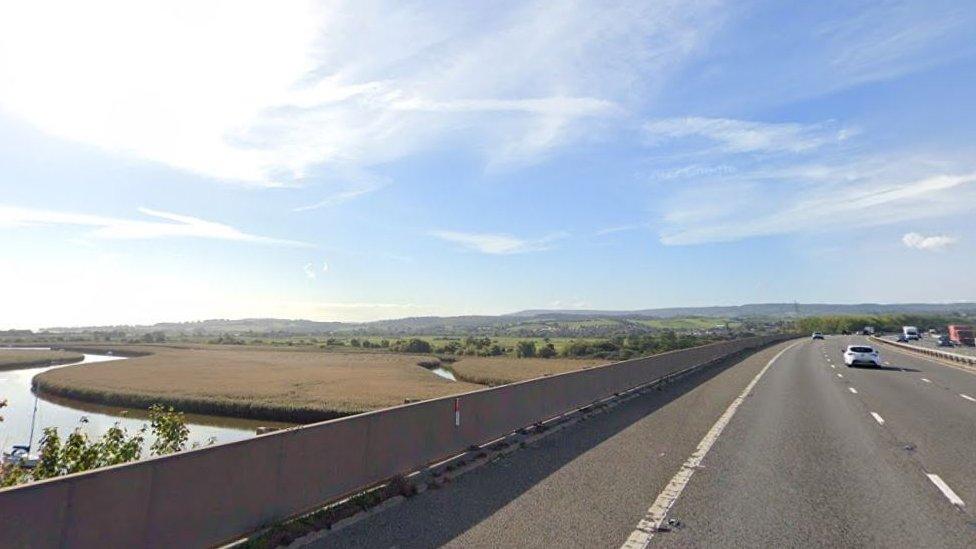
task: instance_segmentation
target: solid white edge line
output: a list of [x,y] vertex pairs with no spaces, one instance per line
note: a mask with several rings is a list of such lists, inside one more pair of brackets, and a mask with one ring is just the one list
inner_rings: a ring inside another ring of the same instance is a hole
[[930,480],[949,500],[954,505],[961,506],[965,506],[964,502],[937,474],[926,474]]
[[870,412],[870,413],[873,417],[880,425],[884,425],[885,421],[882,416],[875,412]]
[[645,549],[667,516],[667,514],[682,492],[712,446],[729,422],[741,404],[761,378],[776,360],[788,350],[801,342],[796,342],[777,353],[750,382],[734,400],[702,439],[695,450],[678,471],[648,509],[645,515],[638,523],[635,529],[621,547],[623,549]]
[[974,402],[976,402],[976,398],[973,398],[973,397],[966,394],[960,394],[959,396],[967,400]]
[[848,387],[849,391],[853,394],[858,394],[858,392],[855,388],[851,387]]

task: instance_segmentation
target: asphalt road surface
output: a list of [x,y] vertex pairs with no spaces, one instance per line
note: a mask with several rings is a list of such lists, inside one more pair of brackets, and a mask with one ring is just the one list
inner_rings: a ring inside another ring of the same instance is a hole
[[652,546],[699,547],[976,547],[976,373],[881,346],[884,368],[846,368],[840,355],[845,344],[866,343],[865,338],[836,336],[823,341],[802,340],[780,344],[666,386],[578,424],[456,480],[443,488],[430,490],[388,510],[325,537],[320,547],[635,547]]

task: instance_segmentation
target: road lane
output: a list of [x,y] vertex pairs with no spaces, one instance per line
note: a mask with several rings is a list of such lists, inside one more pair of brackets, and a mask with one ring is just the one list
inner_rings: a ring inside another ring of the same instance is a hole
[[[890,369],[879,370],[872,368],[845,368],[848,383],[859,390],[858,396],[868,409],[878,413],[884,418],[886,427],[903,447],[913,447],[912,453],[923,469],[938,474],[967,505],[966,511],[972,519],[976,507],[976,403],[964,397],[976,388],[976,375],[918,355],[890,352],[888,347],[880,346],[881,357],[891,363]],[[845,338],[829,341],[824,346],[839,353],[847,343]],[[852,338],[854,343],[864,344],[863,338]]]
[[[925,470],[915,452],[906,449],[891,425],[900,421],[900,413],[880,408],[883,401],[896,395],[886,393],[875,397],[867,373],[890,377],[898,371],[868,371],[839,367],[846,376],[838,378],[827,359],[838,364],[841,341],[807,342],[785,353],[753,390],[667,516],[679,527],[653,538],[651,546],[778,546],[971,547],[976,541],[976,529],[969,525],[970,516],[952,504],[928,475],[936,474],[952,487],[943,471]],[[872,410],[884,419],[884,425],[871,415]],[[939,438],[951,435],[954,431],[943,431]],[[895,386],[914,382],[906,378]]]
[[638,517],[647,512],[648,495],[660,492],[708,430],[742,390],[777,352],[790,344],[785,342],[731,363],[735,366],[697,374],[620,405],[610,413],[598,415],[460,478],[443,488],[429,490],[391,509],[324,537],[316,547],[431,547],[445,545],[459,547],[619,547],[630,534]]

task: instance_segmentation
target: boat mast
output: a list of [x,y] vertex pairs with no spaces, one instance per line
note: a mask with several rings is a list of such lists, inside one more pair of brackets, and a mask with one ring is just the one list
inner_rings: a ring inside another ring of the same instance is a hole
[[29,439],[28,442],[28,452],[32,446],[36,419],[36,414],[37,410],[38,398],[35,394],[35,401],[32,415],[32,419]]

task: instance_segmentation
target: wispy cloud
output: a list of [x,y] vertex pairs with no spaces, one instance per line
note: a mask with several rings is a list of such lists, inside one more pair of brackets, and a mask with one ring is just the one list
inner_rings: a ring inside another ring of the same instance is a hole
[[[536,1],[459,10],[454,7],[377,1],[317,3],[299,0],[283,6],[248,1],[229,6],[177,0],[156,6],[105,0],[77,3],[40,0],[10,4],[0,22],[0,107],[53,135],[231,182],[267,186],[307,184],[329,166],[371,167],[437,146],[463,147],[484,155],[488,163],[533,162],[565,144],[593,136],[591,121],[620,113],[638,87],[644,97],[656,87],[643,81],[646,74],[662,75],[676,69],[697,50],[719,18],[709,0],[626,0],[613,5]],[[303,208],[321,207],[356,196],[352,190]],[[211,78],[213,66],[221,67],[220,78]]]
[[514,99],[473,99],[442,101],[432,101],[420,99],[396,100],[390,105],[394,110],[440,112],[516,112],[552,116],[566,116],[570,117],[612,114],[619,111],[619,107],[611,101],[588,97],[557,97]]
[[945,249],[958,241],[956,237],[945,235],[924,236],[915,232],[906,233],[902,238],[902,243],[907,247],[920,250],[933,251],[941,251]]
[[[840,223],[844,228],[877,226],[927,218],[936,218],[976,210],[976,172],[940,174],[911,179],[889,173],[882,177],[859,181],[853,185],[843,179],[827,183],[818,180],[816,186],[795,185],[788,191],[771,191],[767,185],[737,186],[744,196],[730,207],[724,201],[721,207],[709,197],[709,188],[699,188],[678,201],[685,201],[671,212],[661,234],[662,244],[681,245],[731,241],[758,236],[829,231]],[[683,214],[683,208],[689,207],[696,211],[703,207],[716,207],[716,212],[699,215]],[[904,166],[894,166],[897,169],[910,170]]]
[[717,143],[722,151],[734,153],[759,152],[791,152],[795,153],[809,151],[830,143],[835,143],[846,139],[852,134],[852,130],[831,128],[831,124],[770,123],[722,118],[688,117],[651,120],[644,125],[644,130],[653,144],[662,140],[698,137]]
[[0,227],[66,226],[89,227],[84,236],[105,239],[147,239],[170,238],[195,238],[236,241],[287,246],[307,247],[311,244],[292,240],[274,238],[247,233],[228,225],[185,215],[143,208],[138,209],[139,213],[165,221],[150,221],[135,219],[125,219],[80,213],[65,212],[0,205]]
[[627,232],[644,228],[647,228],[650,224],[646,223],[636,223],[606,227],[598,230],[593,234],[596,236],[604,236],[623,232]]
[[315,280],[320,272],[324,273],[328,272],[329,268],[328,263],[323,261],[320,269],[316,269],[315,264],[311,262],[304,264],[303,271],[306,277],[310,280]]
[[554,242],[569,235],[563,232],[555,233],[536,239],[525,239],[506,234],[490,233],[469,233],[453,231],[432,231],[431,235],[446,241],[459,244],[465,248],[486,254],[503,255],[549,250]]
[[337,192],[314,203],[294,208],[292,211],[299,212],[307,211],[339,205],[372,192],[374,188],[369,187]]

